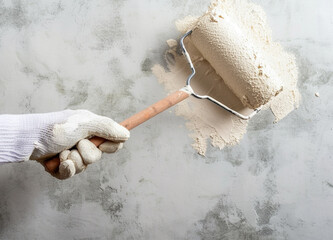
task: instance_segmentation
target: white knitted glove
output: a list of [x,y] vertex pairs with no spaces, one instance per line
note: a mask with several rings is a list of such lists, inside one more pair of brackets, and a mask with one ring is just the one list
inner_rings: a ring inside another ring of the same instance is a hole
[[[18,162],[30,159],[35,160],[44,165],[45,160],[60,153],[60,161],[59,172],[51,175],[60,179],[65,179],[83,171],[90,164],[100,159],[103,152],[112,153],[116,151],[122,147],[122,143],[128,139],[130,135],[128,130],[115,122],[109,118],[97,115],[85,110],[67,110],[59,112],[40,114],[12,115],[0,115],[0,162]],[[110,140],[97,147],[87,139],[93,136],[97,136]],[[67,150],[76,145],[76,150]]]

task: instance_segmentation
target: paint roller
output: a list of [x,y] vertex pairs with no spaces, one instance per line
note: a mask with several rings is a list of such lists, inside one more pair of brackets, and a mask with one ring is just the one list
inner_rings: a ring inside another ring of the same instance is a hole
[[222,78],[226,84],[241,101],[243,105],[253,109],[258,108],[265,104],[274,96],[282,91],[282,83],[273,69],[268,64],[263,55],[263,51],[256,45],[254,40],[251,39],[242,32],[240,28],[229,16],[220,12],[206,13],[199,19],[190,36],[191,41],[203,56],[211,65]]
[[[206,99],[217,105],[227,111],[244,120],[248,120],[261,110],[261,106],[269,102],[272,97],[277,95],[282,89],[282,84],[273,69],[267,64],[261,51],[241,30],[229,17],[223,14],[217,14],[207,13],[199,18],[194,28],[186,33],[180,40],[180,45],[192,71],[186,82],[185,87],[173,93],[142,111],[134,115],[119,124],[130,130],[153,117],[187,98],[191,95],[200,99]],[[184,41],[187,37],[222,78],[225,83],[230,89],[241,101],[244,105],[254,110],[251,114],[246,116],[230,108],[212,97],[195,93],[191,87],[191,80],[195,74],[195,69],[190,56],[185,46]],[[57,171],[60,163],[59,157],[55,157],[45,162],[45,167],[48,172],[53,173]],[[99,137],[94,137],[90,139],[97,147],[107,140]]]

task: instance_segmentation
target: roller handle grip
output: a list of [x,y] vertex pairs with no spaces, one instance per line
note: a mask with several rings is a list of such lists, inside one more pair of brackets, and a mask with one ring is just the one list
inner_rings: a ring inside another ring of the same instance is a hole
[[[184,100],[190,96],[190,94],[184,91],[180,90],[171,94],[165,98],[157,102],[149,107],[134,115],[119,124],[130,130],[150,119],[160,113],[180,102]],[[55,156],[45,162],[45,168],[48,172],[53,173],[57,171],[60,164],[59,156]],[[94,137],[88,140],[94,143],[97,147],[103,143],[108,140],[99,137]]]

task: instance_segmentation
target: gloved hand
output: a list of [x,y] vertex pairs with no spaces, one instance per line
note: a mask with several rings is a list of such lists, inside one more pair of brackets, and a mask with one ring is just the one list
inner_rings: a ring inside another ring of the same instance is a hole
[[[97,115],[85,110],[66,110],[59,112],[40,114],[14,115],[0,115],[0,136],[6,142],[0,143],[0,162],[15,162],[27,160],[27,159],[36,160],[44,165],[44,161],[59,153],[60,161],[59,172],[51,175],[60,179],[65,179],[70,177],[85,170],[88,165],[100,159],[103,152],[112,153],[116,151],[122,147],[122,143],[128,139],[130,135],[128,130],[115,122],[109,118]],[[97,147],[86,138],[97,136],[110,140]],[[76,145],[76,149],[70,151],[69,149]]]

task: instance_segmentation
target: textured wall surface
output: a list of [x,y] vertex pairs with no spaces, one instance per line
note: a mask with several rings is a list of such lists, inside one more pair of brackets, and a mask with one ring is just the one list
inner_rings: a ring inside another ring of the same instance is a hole
[[[255,0],[267,10],[268,20],[274,32],[273,37],[297,56],[300,72],[299,86],[302,96],[301,106],[279,123],[273,124],[273,115],[268,111],[260,113],[251,122],[246,136],[238,146],[221,150],[210,148],[206,157],[199,156],[191,147],[191,140],[182,118],[175,116],[171,109],[134,130],[124,149],[113,155],[105,155],[102,161],[90,167],[86,172],[66,181],[52,179],[36,162],[0,165],[0,239],[331,239],[333,234],[333,103],[333,2],[329,0]],[[208,7],[209,0],[164,1],[110,0],[92,1],[86,0],[76,1],[0,0],[0,113],[29,113],[84,108],[120,121],[166,95],[149,70],[153,63],[164,63],[165,40],[179,37],[173,23],[176,19],[190,14],[199,15]],[[317,91],[321,97],[314,97]]]

